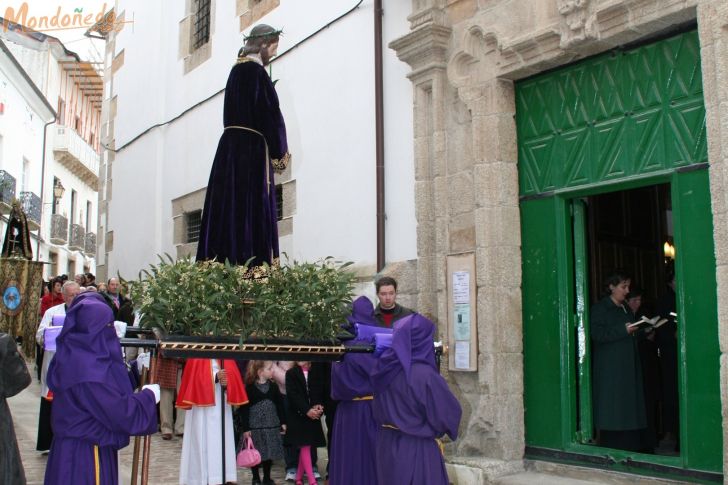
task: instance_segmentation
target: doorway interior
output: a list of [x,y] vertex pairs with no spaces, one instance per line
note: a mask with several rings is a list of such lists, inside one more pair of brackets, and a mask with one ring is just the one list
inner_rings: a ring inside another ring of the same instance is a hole
[[[588,288],[584,288],[590,307],[605,296],[605,279],[616,271],[630,276],[630,293],[624,308],[633,314],[632,320],[637,321],[643,316],[650,318],[660,315],[667,322],[656,330],[648,329],[637,333],[634,339],[635,359],[640,362],[636,367],[642,387],[639,391],[644,397],[646,426],[640,433],[640,449],[643,453],[673,456],[679,455],[679,438],[677,336],[673,314],[675,307],[675,292],[667,283],[674,280],[675,248],[670,183],[663,183],[624,190],[608,192],[581,198],[572,202],[584,208],[574,213],[574,228],[575,240],[583,236],[583,244],[576,240],[574,246],[577,253],[583,245],[584,264],[574,264],[575,271],[582,271],[586,274],[576,275],[574,281],[583,281]],[[600,431],[592,426],[593,405],[590,387],[592,369],[577,369],[580,382],[577,393],[580,427],[583,444],[599,445],[601,441]],[[577,355],[577,361],[591,366],[592,360],[585,355]],[[591,354],[592,349],[577,348],[577,353]]]

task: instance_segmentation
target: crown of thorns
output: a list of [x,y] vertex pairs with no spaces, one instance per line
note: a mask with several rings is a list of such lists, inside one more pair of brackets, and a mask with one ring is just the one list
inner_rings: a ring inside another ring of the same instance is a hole
[[273,30],[247,35],[248,36],[244,35],[244,41],[246,42],[252,39],[268,37],[277,37],[283,35],[283,30],[281,29],[278,30],[274,29]]

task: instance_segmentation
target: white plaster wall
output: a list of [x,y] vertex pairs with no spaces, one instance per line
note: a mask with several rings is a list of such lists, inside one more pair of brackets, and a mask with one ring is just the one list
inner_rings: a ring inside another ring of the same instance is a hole
[[[98,208],[97,192],[58,162],[53,155],[54,137],[58,124],[53,124],[47,127],[45,174],[42,174],[43,129],[48,118],[41,120],[40,115],[35,115],[33,123],[13,115],[6,108],[6,115],[0,116],[0,134],[4,134],[4,150],[8,154],[2,158],[2,164],[12,163],[14,168],[4,168],[16,178],[16,196],[22,189],[22,156],[30,161],[29,183],[28,190],[41,196],[41,180],[43,176],[41,236],[43,241],[39,248],[34,233],[32,245],[34,255],[41,261],[49,261],[49,251],[58,253],[58,272],[67,273],[69,259],[76,260],[71,269],[73,273],[82,272],[86,264],[91,272],[95,272],[95,258],[77,251],[70,251],[66,245],[55,245],[50,243],[51,205],[53,198],[53,178],[58,177],[66,190],[57,207],[57,212],[68,218],[70,228],[71,194],[74,189],[77,193],[77,208],[75,212],[75,223],[86,226],[86,202],[91,201],[91,213],[87,232],[96,232]],[[5,39],[6,44],[28,75],[45,96],[49,104],[56,109],[61,88],[62,70],[52,52],[57,55],[63,54],[60,46],[48,43],[37,44],[10,34]],[[44,277],[56,276],[47,265],[44,269]],[[0,96],[0,101],[11,93],[3,86]],[[13,107],[17,110],[18,100],[13,100]],[[65,102],[70,106],[70,99]],[[0,238],[5,235],[1,231]],[[72,122],[67,120],[67,126]]]
[[[19,87],[19,76],[0,68],[0,101],[5,105],[4,114],[0,115],[0,134],[3,138],[2,149],[0,156],[0,169],[7,171],[16,179],[16,198],[23,189],[40,195],[40,182],[41,178],[43,126],[48,117],[48,111],[39,109],[39,101],[30,102],[28,96],[31,91],[28,87]],[[24,189],[22,180],[23,164],[24,157],[29,161],[27,179],[28,185]]]
[[383,22],[384,76],[385,153],[386,255],[386,262],[409,260],[417,258],[417,250],[415,206],[414,144],[412,83],[406,76],[411,70],[409,66],[397,58],[393,50],[386,47],[390,42],[401,37],[409,32],[409,23],[406,19],[411,10],[411,2],[390,2],[385,2]]
[[[373,18],[372,1],[364,1],[358,9],[272,64],[273,74],[287,126],[297,196],[293,235],[281,239],[281,247],[290,257],[309,260],[331,255],[363,265],[373,265],[376,260]],[[109,274],[135,275],[162,252],[173,254],[171,200],[206,186],[222,126],[222,93],[171,124],[155,129],[116,154],[112,167],[113,190],[109,205],[108,229],[114,232],[113,252],[109,255]],[[115,55],[124,50],[124,64],[114,77],[114,95],[119,96],[114,124],[116,147],[121,147],[148,127],[168,120],[223,89],[243,39],[234,3],[215,0],[211,58],[184,76],[179,51],[179,23],[184,16],[184,2],[159,3],[136,0],[118,0],[117,10],[134,19],[133,29],[128,24],[116,37]],[[405,78],[406,68],[386,44],[408,30],[407,5],[397,5],[385,11],[385,75],[387,192],[388,260],[416,258],[413,181],[411,83]],[[356,1],[319,0],[304,2],[285,1],[261,21],[284,28],[279,54],[354,6]]]

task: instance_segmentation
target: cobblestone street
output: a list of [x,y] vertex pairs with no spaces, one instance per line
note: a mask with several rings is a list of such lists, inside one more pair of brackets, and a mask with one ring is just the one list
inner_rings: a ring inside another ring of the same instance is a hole
[[[28,485],[38,485],[43,483],[47,457],[35,451],[39,407],[40,386],[34,376],[32,384],[18,395],[8,399],[11,411]],[[152,437],[149,485],[178,485],[180,456],[182,445],[182,437],[175,437],[170,441],[161,440],[161,434],[157,433]],[[133,437],[130,445],[119,452],[119,464],[120,484],[125,485],[131,482],[132,457],[134,441]],[[284,483],[284,467],[282,462],[274,462],[272,478],[278,485]],[[249,470],[238,468],[238,484],[249,484],[253,478]],[[321,461],[325,460],[325,449],[319,449]],[[32,366],[30,366],[31,375],[35,375]],[[141,457],[139,467],[141,469]]]

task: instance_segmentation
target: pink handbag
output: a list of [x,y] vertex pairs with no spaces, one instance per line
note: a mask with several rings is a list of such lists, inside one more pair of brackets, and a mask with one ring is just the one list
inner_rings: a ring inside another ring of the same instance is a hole
[[254,448],[252,438],[245,438],[241,449],[237,455],[237,466],[242,467],[251,468],[261,463],[261,456],[258,450]]

